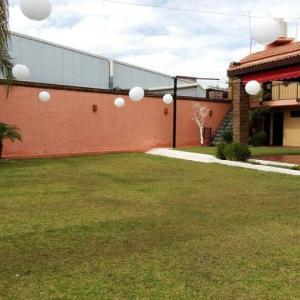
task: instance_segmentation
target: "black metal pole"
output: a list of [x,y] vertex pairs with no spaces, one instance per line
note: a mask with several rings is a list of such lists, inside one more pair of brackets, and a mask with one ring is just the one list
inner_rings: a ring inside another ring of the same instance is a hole
[[174,83],[173,104],[173,148],[176,148],[176,144],[177,126],[177,99],[178,79],[182,79],[195,81],[196,82],[198,80],[220,80],[217,78],[206,78],[198,77],[182,76],[176,75],[178,76],[174,77]]
[[176,148],[176,142],[177,124],[177,77],[175,77],[174,80],[174,85],[173,102],[173,148]]

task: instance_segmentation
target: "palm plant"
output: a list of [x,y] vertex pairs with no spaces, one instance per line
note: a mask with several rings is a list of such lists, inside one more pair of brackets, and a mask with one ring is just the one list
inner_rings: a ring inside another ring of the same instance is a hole
[[16,140],[22,141],[22,138],[18,127],[11,125],[6,124],[4,123],[0,123],[0,159],[2,159],[3,147],[3,143],[5,139],[8,139],[13,142]]
[[9,85],[13,78],[12,74],[12,70],[13,64],[12,66],[11,58],[8,51],[8,45],[10,38],[9,23],[9,19],[8,0],[0,0],[0,71],[3,75]]
[[[8,45],[10,37],[9,24],[9,12],[8,7],[9,5],[8,0],[0,0],[0,72],[2,73],[8,84],[9,87],[12,79],[13,79],[12,70],[13,64],[12,66],[11,58],[8,51]],[[13,142],[17,140],[21,141],[22,140],[20,132],[18,127],[10,125],[4,123],[0,123],[0,159],[2,159],[3,149],[3,142],[6,138]]]

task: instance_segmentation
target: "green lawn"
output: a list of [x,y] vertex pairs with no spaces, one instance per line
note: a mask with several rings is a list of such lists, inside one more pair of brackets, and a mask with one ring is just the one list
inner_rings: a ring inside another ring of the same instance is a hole
[[[300,149],[298,148],[278,147],[250,147],[251,152],[252,156],[269,155],[285,155],[283,154],[290,155],[300,155]],[[183,150],[189,152],[193,152],[206,154],[215,155],[216,151],[216,147],[202,147],[198,146],[200,147],[189,147],[181,148],[178,150]]]
[[91,157],[1,162],[0,168],[0,299],[217,299],[299,299],[300,289],[299,279],[300,271],[299,225],[300,201],[299,177],[265,173],[213,164],[203,164],[137,154],[117,154]]

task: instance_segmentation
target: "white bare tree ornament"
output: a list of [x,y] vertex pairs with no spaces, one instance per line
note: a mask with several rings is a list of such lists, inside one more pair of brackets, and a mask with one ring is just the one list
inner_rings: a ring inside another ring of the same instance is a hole
[[199,128],[200,132],[200,142],[202,146],[204,143],[204,128],[205,120],[209,114],[210,110],[205,106],[204,106],[200,103],[198,103],[194,102],[192,107],[193,111],[193,116],[192,120],[195,121]]

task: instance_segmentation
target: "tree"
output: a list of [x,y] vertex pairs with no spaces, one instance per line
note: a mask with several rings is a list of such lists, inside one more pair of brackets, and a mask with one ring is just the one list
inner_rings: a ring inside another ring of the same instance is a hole
[[204,127],[205,119],[206,119],[208,115],[210,110],[207,107],[195,102],[192,107],[193,111],[193,121],[195,121],[199,128],[200,132],[200,142],[202,146],[204,143]]
[[3,143],[6,138],[12,142],[13,142],[16,140],[22,141],[22,138],[18,127],[11,125],[6,124],[4,123],[0,123],[0,159],[2,159],[3,147]]
[[10,54],[9,56],[8,46],[10,38],[9,23],[9,19],[8,0],[0,0],[0,70],[7,82],[9,84],[13,78],[12,74],[12,70],[13,64],[12,65]]

